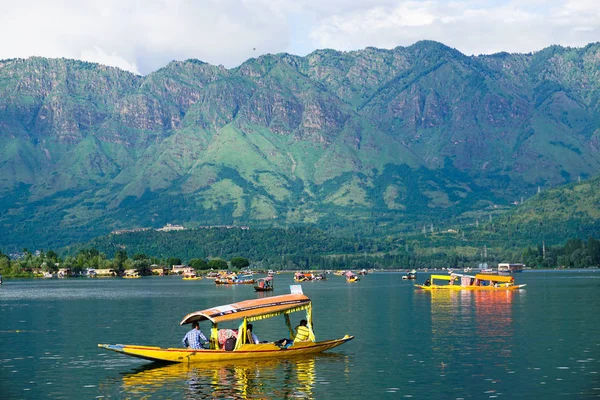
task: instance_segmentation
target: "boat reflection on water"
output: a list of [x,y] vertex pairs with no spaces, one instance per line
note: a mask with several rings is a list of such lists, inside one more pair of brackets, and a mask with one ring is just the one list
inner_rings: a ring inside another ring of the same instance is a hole
[[456,352],[466,355],[483,355],[494,359],[510,357],[513,343],[514,330],[513,317],[513,302],[520,296],[526,295],[518,291],[447,291],[439,290],[419,294],[419,296],[430,296],[431,302],[431,315],[432,349],[445,364],[444,358],[451,360]]
[[332,354],[311,357],[293,358],[282,360],[245,361],[197,364],[166,364],[154,363],[143,366],[131,372],[124,374],[122,388],[124,392],[133,397],[150,395],[160,393],[185,392],[184,398],[218,398],[241,399],[268,398],[314,398],[313,390],[317,381],[316,364],[322,361],[342,362],[347,356]]
[[454,331],[456,321],[460,320],[459,316],[461,309],[458,305],[459,297],[458,292],[442,290],[443,291],[435,291],[425,292],[422,294],[431,296],[431,319],[432,341],[432,351],[441,359],[446,359],[450,358],[453,351],[453,342],[448,340],[448,333]]
[[513,306],[513,302],[516,296],[526,295],[524,294],[512,291],[505,291],[499,292],[491,291],[483,292],[471,292],[475,306],[476,324],[477,335],[487,339],[478,343],[477,351],[482,354],[490,354],[501,358],[510,357],[512,349],[514,332],[512,312]]

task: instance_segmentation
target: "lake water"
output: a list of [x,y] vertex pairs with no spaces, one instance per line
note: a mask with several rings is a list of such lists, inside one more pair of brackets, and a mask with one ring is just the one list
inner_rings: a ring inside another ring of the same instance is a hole
[[[517,283],[527,283],[526,289],[514,292],[422,292],[414,289],[412,281],[403,281],[399,273],[373,273],[362,278],[360,282],[349,284],[333,274],[327,281],[304,283],[303,290],[313,301],[314,324],[318,341],[353,334],[357,338],[325,354],[309,358],[200,366],[177,365],[163,366],[99,349],[97,343],[121,343],[178,347],[189,326],[178,326],[183,316],[189,312],[260,296],[249,285],[217,286],[210,280],[184,281],[177,277],[148,277],[130,280],[117,278],[87,279],[30,279],[8,280],[0,287],[0,399],[8,399],[183,398],[279,398],[352,399],[372,398],[453,399],[521,398],[528,399],[600,398],[600,271],[527,272],[516,275]],[[287,334],[282,317],[253,323],[260,340],[278,340]],[[276,294],[289,293],[289,285],[294,283],[290,273],[275,276]],[[292,323],[297,325],[302,313],[292,315]],[[428,274],[419,273],[418,281],[422,283]],[[210,326],[200,325],[206,334]]]

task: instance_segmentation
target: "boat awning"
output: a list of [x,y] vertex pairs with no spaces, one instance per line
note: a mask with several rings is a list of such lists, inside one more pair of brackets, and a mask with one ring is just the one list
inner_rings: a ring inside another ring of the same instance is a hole
[[269,276],[267,277],[265,277],[257,279],[257,281],[272,281],[273,279],[273,277]]
[[491,275],[485,274],[476,274],[475,278],[479,280],[489,280],[497,282],[504,282],[508,283],[510,282],[514,282],[514,277],[510,276]]
[[447,275],[431,275],[430,278],[432,280],[436,279],[437,280],[442,280],[449,281],[453,278],[451,276]]
[[303,310],[309,308],[311,303],[309,298],[301,294],[286,294],[288,295],[272,296],[260,299],[247,300],[191,313],[185,316],[179,325],[188,324],[197,321],[209,320],[213,323],[218,323],[246,318],[250,321],[273,317],[279,315]]

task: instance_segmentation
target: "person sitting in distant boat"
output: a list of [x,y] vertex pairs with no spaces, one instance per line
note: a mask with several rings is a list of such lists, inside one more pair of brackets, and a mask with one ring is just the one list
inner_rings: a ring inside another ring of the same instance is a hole
[[424,286],[430,286],[431,284],[431,283],[430,279],[426,279],[425,283],[424,281]]
[[246,327],[247,333],[247,335],[248,343],[253,344],[259,344],[260,342],[257,336],[257,335],[254,334],[253,329],[253,325],[251,324],[247,324],[247,329]]
[[199,328],[199,322],[193,322],[192,326],[192,330],[189,331],[184,337],[182,341],[184,347],[192,349],[203,349],[204,345],[208,343],[207,339],[203,333]]

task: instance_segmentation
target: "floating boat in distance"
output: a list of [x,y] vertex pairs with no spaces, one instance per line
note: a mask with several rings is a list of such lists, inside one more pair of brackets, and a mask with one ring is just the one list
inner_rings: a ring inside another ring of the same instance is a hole
[[221,277],[215,278],[215,284],[253,284],[254,280],[252,276],[250,275],[244,275],[238,276],[238,275],[234,273],[223,277]]
[[365,269],[363,269],[357,274],[365,276],[366,274],[367,276],[368,271]]
[[417,271],[413,269],[405,275],[403,276],[402,277],[403,280],[414,280],[416,279]]
[[314,279],[314,275],[311,273],[296,272],[294,275],[294,281],[296,282],[300,282],[311,281]]
[[499,263],[498,266],[498,273],[501,274],[506,274],[519,273],[523,271],[525,267],[525,265],[521,263]]
[[[519,285],[514,285],[514,277],[510,276],[506,276],[482,274],[476,274],[475,276],[458,274],[453,274],[449,276],[445,275],[433,275],[421,285],[418,284],[414,287],[425,290],[498,290],[515,290],[520,289],[526,286],[525,284]],[[445,282],[444,284],[439,284],[439,280]],[[435,282],[437,279],[438,283]]]
[[201,280],[203,279],[202,276],[198,276],[195,272],[185,272],[182,278],[182,280]]
[[347,271],[345,274],[346,280],[346,282],[352,283],[350,282],[356,282],[360,280],[360,278],[355,274],[351,271]]
[[[147,360],[186,363],[199,363],[251,359],[277,359],[319,353],[334,348],[351,340],[355,337],[347,335],[339,339],[316,341],[312,327],[312,307],[311,300],[303,294],[287,294],[245,301],[216,307],[191,313],[184,317],[180,325],[189,324],[195,322],[210,321],[212,325],[210,340],[210,349],[164,348],[150,346],[97,344],[100,348]],[[284,316],[291,333],[289,314],[301,311],[306,311],[307,326],[309,333],[309,341],[297,342],[288,346],[278,345],[274,342],[255,344],[251,343],[248,339],[247,323],[277,316]],[[219,341],[219,323],[241,320],[235,345],[234,350],[223,350]]]
[[274,291],[273,278],[272,276],[267,276],[269,277],[261,278],[257,279],[254,288],[254,290],[259,292],[270,291]]

